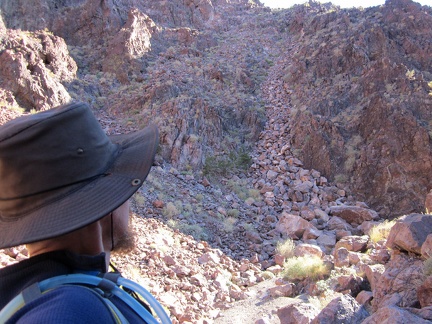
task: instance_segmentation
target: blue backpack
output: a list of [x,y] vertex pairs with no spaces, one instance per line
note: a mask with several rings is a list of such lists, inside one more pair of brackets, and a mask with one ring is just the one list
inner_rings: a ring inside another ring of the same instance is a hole
[[[110,294],[117,296],[138,314],[146,323],[153,324],[171,324],[171,320],[161,305],[145,288],[134,282],[123,277],[118,273],[109,272],[101,275],[85,274],[80,273],[53,277],[29,286],[7,304],[0,312],[0,324],[4,323],[9,319],[23,306],[39,297],[44,293],[63,285],[79,285],[90,289],[100,296],[102,301],[108,306],[117,323],[127,323],[127,321],[117,308],[106,296]],[[144,306],[139,298],[143,299],[153,310],[159,320],[151,313],[151,310]]]

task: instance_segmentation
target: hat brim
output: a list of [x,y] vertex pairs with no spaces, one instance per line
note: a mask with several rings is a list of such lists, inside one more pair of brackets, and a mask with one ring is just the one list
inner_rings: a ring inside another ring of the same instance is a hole
[[133,195],[140,187],[146,178],[153,163],[159,141],[158,127],[151,125],[140,131],[122,135],[109,136],[112,142],[120,146],[119,154],[104,176],[95,179],[73,190],[62,198],[13,221],[0,222],[0,231],[2,235],[0,239],[0,248],[6,248],[48,239],[68,233],[95,222],[119,207]]

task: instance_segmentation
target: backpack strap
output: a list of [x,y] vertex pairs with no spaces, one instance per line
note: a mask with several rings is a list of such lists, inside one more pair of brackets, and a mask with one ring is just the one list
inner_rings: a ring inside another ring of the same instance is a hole
[[[71,285],[76,284],[86,286],[88,289],[98,291],[104,302],[109,299],[103,298],[111,294],[117,296],[131,308],[148,324],[157,324],[159,323],[153,315],[135,299],[125,291],[118,286],[123,286],[137,292],[147,301],[154,310],[163,324],[171,324],[171,320],[162,307],[152,295],[143,287],[118,275],[111,277],[111,274],[106,278],[102,278],[94,275],[84,274],[72,274],[53,277],[28,287],[26,293],[22,292],[6,305],[0,312],[0,324],[4,323],[8,319],[13,316],[13,314],[30,301],[33,300],[45,292],[63,285]],[[117,310],[116,314],[120,313],[116,307],[110,302],[113,307],[109,309]],[[109,276],[111,280],[107,279]]]
[[[27,304],[43,296],[43,294],[47,293],[57,288],[61,287],[72,286],[67,284],[41,291],[39,284],[37,282],[26,288],[17,296],[4,307],[0,312],[0,324],[7,322],[16,312]],[[116,324],[130,324],[127,320],[114,304],[107,298],[103,296],[107,296],[107,292],[100,289],[93,289],[83,285],[80,285],[79,287],[87,290],[93,294],[104,304],[111,314]]]

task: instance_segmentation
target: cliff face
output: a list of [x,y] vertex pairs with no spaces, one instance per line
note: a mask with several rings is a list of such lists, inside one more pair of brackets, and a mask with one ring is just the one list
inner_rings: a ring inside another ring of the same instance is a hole
[[179,169],[200,171],[208,157],[251,151],[272,108],[260,89],[268,74],[272,77],[266,83],[274,83],[274,94],[287,120],[286,131],[278,140],[291,145],[306,167],[318,170],[331,180],[349,188],[359,200],[365,200],[385,217],[422,210],[424,196],[430,190],[432,164],[431,129],[432,33],[432,9],[407,0],[390,0],[382,7],[342,10],[337,7],[315,3],[272,12],[253,1],[242,0],[194,1],[57,1],[41,0],[36,2],[20,1],[2,1],[0,28],[0,95],[2,106],[37,110],[46,109],[73,99],[87,101],[98,111],[105,111],[121,121],[129,130],[155,122],[161,129],[161,156]]
[[295,34],[297,46],[287,54],[293,58],[280,63],[280,71],[286,98],[294,108],[291,112],[292,142],[305,166],[316,168],[337,182],[349,184],[355,193],[383,215],[396,215],[422,209],[424,193],[430,189],[431,177],[431,109],[432,51],[431,34],[432,20],[431,9],[409,1],[387,1],[385,5],[364,10],[321,11],[314,14],[306,13],[301,8],[287,20],[287,28]]

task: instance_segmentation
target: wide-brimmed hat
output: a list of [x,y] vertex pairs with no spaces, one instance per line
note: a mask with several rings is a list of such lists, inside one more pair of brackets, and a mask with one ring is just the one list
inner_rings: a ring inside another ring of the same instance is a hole
[[0,248],[10,247],[42,240],[65,234],[94,222],[113,211],[131,197],[139,188],[147,176],[153,163],[159,139],[157,127],[149,126],[140,131],[123,135],[107,136],[88,106],[83,103],[72,103],[35,114],[23,116],[12,120],[0,127]]

